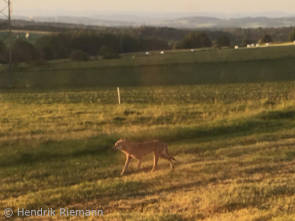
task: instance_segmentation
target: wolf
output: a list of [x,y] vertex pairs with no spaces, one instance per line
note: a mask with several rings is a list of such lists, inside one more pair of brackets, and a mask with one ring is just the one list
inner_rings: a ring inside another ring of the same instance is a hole
[[159,157],[163,158],[169,161],[171,169],[174,169],[174,165],[173,161],[176,161],[174,157],[170,156],[168,152],[168,145],[158,140],[154,140],[141,142],[134,142],[128,141],[124,139],[120,139],[114,144],[114,149],[118,150],[124,153],[126,157],[125,165],[124,166],[122,170],[121,175],[125,175],[124,174],[127,170],[129,163],[132,158],[137,160],[138,162],[138,166],[137,164],[138,170],[141,166],[142,158],[148,154],[151,153],[155,154],[154,155],[154,162],[153,166],[152,171],[156,171],[159,158]]

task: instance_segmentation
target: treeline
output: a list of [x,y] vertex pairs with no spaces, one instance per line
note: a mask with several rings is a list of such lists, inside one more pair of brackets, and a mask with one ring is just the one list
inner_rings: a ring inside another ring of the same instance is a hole
[[105,56],[105,53],[111,53],[116,54],[134,52],[138,51],[168,49],[169,47],[166,41],[153,38],[143,38],[125,34],[97,33],[89,31],[83,31],[79,32],[62,33],[55,35],[48,35],[38,39],[36,43],[36,47],[40,53],[41,57],[44,59],[53,59],[66,58],[70,56],[73,51],[81,51],[91,56],[96,56],[100,55]]
[[134,35],[149,37],[158,37],[166,40],[172,45],[184,39],[188,34],[198,32],[206,33],[212,42],[216,42],[219,37],[226,35],[230,38],[232,45],[237,44],[241,44],[247,39],[253,42],[258,42],[263,36],[268,35],[272,36],[272,40],[276,42],[285,42],[289,40],[289,34],[293,31],[294,27],[268,28],[250,28],[246,29],[242,28],[234,28],[212,29],[199,29],[195,30],[187,29],[179,29],[164,27],[141,27],[137,28],[122,28],[116,29],[112,28],[103,30],[108,31],[114,33],[122,32],[136,34]]
[[[145,38],[140,36],[136,36],[128,34],[98,33],[91,31],[76,31],[72,32],[67,32],[49,35],[45,35],[37,40],[34,44],[24,39],[19,39],[15,40],[12,46],[13,62],[26,62],[36,60],[46,60],[70,58],[77,60],[86,60],[94,56],[100,56],[104,58],[117,58],[122,53],[124,53],[153,50],[166,50],[170,48],[167,41],[156,38]],[[3,63],[7,62],[8,56],[8,50],[5,44],[1,41],[0,46],[0,61]]]
[[[206,30],[200,31],[179,30],[171,28],[165,28],[141,27],[136,29],[132,28],[120,29],[115,28],[98,31],[89,30],[69,31],[44,35],[38,39],[33,43],[25,39],[17,39],[13,42],[12,47],[13,60],[15,63],[20,62],[41,61],[70,58],[74,60],[88,60],[99,56],[106,59],[117,58],[123,53],[157,50],[180,49],[186,49],[208,47],[230,47],[236,45],[245,46],[249,44],[261,42],[262,43],[277,41],[282,38],[280,29],[234,29],[227,32],[218,30]],[[0,63],[8,63],[8,49],[6,44],[0,41]],[[295,41],[295,29],[289,28],[285,30],[285,34],[284,41],[290,40]],[[165,37],[168,32],[170,37]]]

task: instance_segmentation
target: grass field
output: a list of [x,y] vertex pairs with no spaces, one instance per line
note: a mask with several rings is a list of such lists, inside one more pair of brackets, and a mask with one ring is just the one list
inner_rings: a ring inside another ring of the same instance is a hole
[[[186,86],[165,86],[121,87],[122,105],[116,104],[116,88],[109,87],[94,89],[26,90],[0,91],[0,211],[5,208],[17,208],[36,209],[41,208],[104,209],[104,220],[136,220],[175,221],[179,220],[254,221],[282,221],[295,220],[295,148],[295,81],[287,82],[196,85]],[[126,176],[119,176],[124,160],[124,156],[111,148],[119,136],[134,140],[140,140],[156,138],[168,143],[170,152],[178,161],[175,171],[170,171],[168,163],[161,159],[159,171],[151,173],[152,157],[148,157],[143,164],[143,169],[138,171],[133,163]],[[84,220],[100,220],[92,217]],[[60,220],[64,217],[52,217]]]
[[295,70],[294,62],[295,58],[295,53],[294,46],[277,47],[246,49],[203,49],[193,52],[180,50],[172,51],[167,51],[165,55],[162,55],[158,52],[152,52],[151,56],[146,56],[142,53],[128,54],[122,55],[120,59],[106,60],[97,58],[88,62],[75,62],[67,60],[61,60],[35,64],[20,64],[14,67],[14,71],[9,77],[14,80],[9,84],[5,79],[8,78],[5,66],[0,67],[0,88],[4,88],[10,86],[14,88],[46,89],[51,88],[85,88],[102,86],[106,87],[125,86],[146,86],[203,84],[220,83],[273,82],[291,80],[295,80],[294,74]]

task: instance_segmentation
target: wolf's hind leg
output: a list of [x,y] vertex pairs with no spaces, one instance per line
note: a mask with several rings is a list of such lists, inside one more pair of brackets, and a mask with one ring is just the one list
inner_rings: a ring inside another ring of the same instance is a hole
[[154,166],[153,164],[152,172],[156,170],[157,168],[158,161],[159,157],[158,153],[154,153]]
[[171,170],[172,169],[174,169],[174,164],[172,160],[169,160]]
[[169,161],[170,165],[170,168],[173,169],[174,169],[174,165],[173,160],[175,160],[173,156],[172,158],[170,155],[169,156],[167,152],[162,153],[160,154],[161,158],[163,158]]
[[137,168],[140,169],[141,167],[141,163],[142,163],[141,159],[138,159],[138,161]]

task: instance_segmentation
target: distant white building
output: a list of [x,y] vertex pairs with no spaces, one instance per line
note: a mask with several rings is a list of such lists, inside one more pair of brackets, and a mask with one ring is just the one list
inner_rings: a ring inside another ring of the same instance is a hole
[[191,52],[195,52],[195,49],[190,49]]
[[28,31],[25,36],[26,39],[29,39],[30,35],[30,33]]
[[234,48],[236,49],[239,49],[239,46],[237,45],[236,44]]
[[148,52],[145,52],[145,55],[148,55],[146,56],[150,55],[150,52],[146,51]]
[[160,54],[163,55],[166,53],[163,51],[161,51]]

